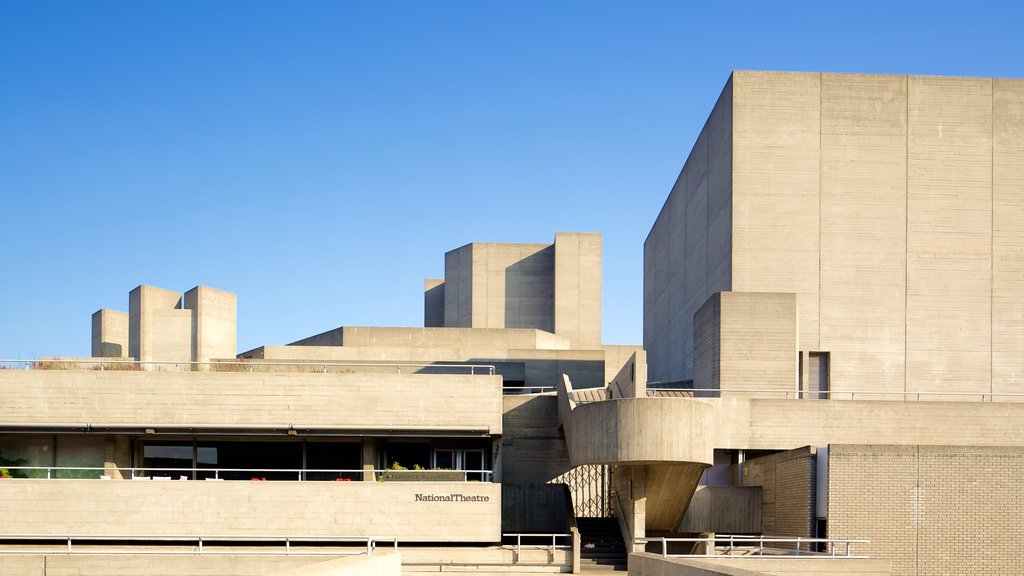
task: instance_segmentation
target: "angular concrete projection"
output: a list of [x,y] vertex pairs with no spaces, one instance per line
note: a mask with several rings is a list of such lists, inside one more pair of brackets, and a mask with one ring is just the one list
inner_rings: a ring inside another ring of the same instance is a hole
[[424,282],[424,327],[444,327],[445,295],[445,281],[442,279],[426,279]]
[[601,235],[597,233],[557,233],[553,244],[523,244],[473,243],[445,253],[445,280],[428,280],[425,284],[425,327],[510,329],[531,328],[555,333],[568,339],[572,349],[596,349],[601,347]]
[[771,391],[797,391],[798,331],[796,295],[781,293],[753,293],[723,292],[712,295],[694,317],[695,365],[694,388],[714,390]]
[[577,405],[573,397],[573,387],[568,378],[563,378],[558,388],[558,414],[565,438],[571,465],[604,464],[616,466],[615,480],[624,518],[634,537],[644,537],[646,530],[673,530],[678,527],[703,471],[714,463],[711,438],[713,407],[699,400],[680,398],[628,398],[600,401]]
[[100,309],[92,315],[92,340],[91,353],[92,357],[119,358],[127,358],[129,353],[129,313],[106,309]]
[[190,362],[192,358],[192,311],[181,309],[181,293],[146,285],[141,285],[129,293],[129,355],[139,361],[146,362],[156,361],[167,362]]
[[184,308],[192,312],[191,333],[192,360],[196,362],[208,362],[212,359],[234,359],[236,355],[236,294],[203,286],[197,286],[184,294]]
[[557,233],[555,237],[554,258],[554,332],[569,339],[574,348],[592,348],[601,346],[601,325],[602,239],[600,233]]

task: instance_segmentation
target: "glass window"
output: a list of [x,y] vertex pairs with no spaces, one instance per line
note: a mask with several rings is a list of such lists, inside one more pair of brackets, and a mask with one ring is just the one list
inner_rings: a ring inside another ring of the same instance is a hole
[[[302,469],[302,442],[277,442],[201,441],[197,443],[197,457],[198,479],[215,477],[212,469],[218,469],[217,477],[227,480],[248,480],[254,478],[270,480],[298,480],[298,469]],[[273,470],[283,470],[278,473]]]
[[177,478],[183,475],[193,477],[192,471],[172,470],[165,469],[193,469],[193,447],[191,442],[175,441],[146,441],[143,448],[143,460],[144,474],[151,476],[169,476]]
[[[334,480],[338,479],[353,480],[362,480],[362,473],[355,470],[361,470],[362,462],[362,445],[357,442],[306,442],[306,470],[340,470],[337,472],[306,472],[305,480]],[[339,472],[345,470],[349,472]]]
[[75,468],[82,467],[90,469],[84,470],[57,470],[54,478],[88,478],[97,479],[103,474],[105,445],[105,441],[102,436],[88,435],[80,436],[58,436],[56,442],[56,466]]

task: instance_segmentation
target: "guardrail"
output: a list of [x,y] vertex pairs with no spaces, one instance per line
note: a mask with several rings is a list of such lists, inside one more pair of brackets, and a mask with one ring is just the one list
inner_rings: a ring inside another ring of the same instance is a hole
[[[0,366],[9,369],[40,370],[62,370],[82,368],[101,371],[109,370],[140,371],[147,367],[174,367],[174,371],[182,371],[182,366],[190,370],[199,367],[208,367],[212,371],[235,372],[252,372],[267,367],[293,367],[316,368],[321,373],[329,373],[329,368],[394,368],[397,374],[407,373],[414,373],[428,369],[450,370],[457,374],[467,370],[469,375],[495,375],[495,365],[473,364],[394,363],[312,362],[258,361],[220,361],[208,362],[144,361],[96,358],[94,359],[50,359],[44,360],[0,359]],[[10,368],[10,366],[20,366],[20,368]]]
[[827,391],[768,390],[760,389],[728,389],[676,388],[648,387],[647,391],[651,396],[658,397],[660,393],[666,397],[668,392],[685,393],[695,398],[716,398],[731,395],[754,395],[764,397],[781,397],[785,399],[818,399],[863,400],[875,398],[909,401],[918,401],[944,397],[953,397],[957,400],[978,400],[982,402],[992,402],[997,398],[1024,400],[1024,393],[959,392],[947,391],[924,391],[910,392],[855,390]]
[[[559,549],[571,549],[572,545],[573,537],[571,533],[558,534],[556,533],[549,534],[539,533],[503,533],[502,538],[516,538],[516,543],[502,546],[506,548],[512,548],[515,552],[516,559],[520,556],[522,548],[541,549],[545,549],[549,550],[553,553]],[[524,538],[531,540],[537,540],[542,539],[546,542],[542,544],[522,544]],[[563,538],[568,540],[569,544],[557,544],[558,538]],[[550,544],[546,541],[550,538]]]
[[[660,543],[662,557],[719,558],[723,557],[810,558],[844,558],[867,559],[867,555],[857,555],[852,553],[852,544],[869,544],[870,540],[851,539],[790,537],[728,535],[717,535],[701,538],[639,538],[634,540],[634,544]],[[674,542],[704,545],[705,553],[668,553],[668,544]],[[780,544],[796,545],[794,549],[771,546]],[[837,545],[843,545],[842,551],[837,553]],[[812,547],[824,548],[824,551],[814,551]]]
[[519,394],[523,395],[538,394],[548,394],[557,392],[555,386],[502,386],[502,393],[508,395],[515,395]]
[[[207,480],[258,481],[267,480],[267,474],[271,475],[271,480],[318,481],[340,481],[362,480],[365,473],[373,472],[376,480],[388,480],[387,476],[416,478],[423,477],[417,481],[448,482],[465,482],[470,481],[493,482],[493,470],[450,470],[434,469],[412,470],[380,469],[270,469],[248,468],[198,468],[104,467],[38,466],[4,466],[7,471],[26,471],[37,472],[46,471],[46,479],[89,479],[112,480],[111,473],[115,472],[128,475],[129,480]],[[59,471],[70,471],[98,473],[96,478],[59,477]],[[337,475],[337,477],[319,480],[307,478],[309,474]],[[294,475],[294,478],[273,478],[281,475]],[[431,476],[448,477],[447,479],[430,479]],[[461,479],[451,480],[452,475],[461,475]],[[164,473],[158,476],[153,475],[154,472]],[[42,475],[31,478],[42,479]],[[229,478],[221,478],[226,473]]]
[[[132,550],[130,554],[245,555],[276,555],[333,556],[363,554],[364,552],[314,551],[293,551],[292,543],[312,543],[321,542],[329,544],[358,543],[365,541],[365,555],[371,555],[378,547],[378,543],[390,543],[394,550],[398,550],[398,539],[393,537],[376,537],[337,535],[325,536],[310,535],[294,536],[262,535],[149,535],[127,534],[99,534],[79,535],[0,533],[0,541],[26,541],[40,543],[58,541],[62,542],[62,551],[67,554],[110,554],[109,550],[92,550],[74,549],[73,542],[105,542],[180,542],[197,543],[193,550]],[[283,550],[211,550],[203,547],[205,543],[208,547],[211,542],[281,542],[284,546]],[[0,554],[15,554],[38,553],[38,551],[9,549],[0,547]]]

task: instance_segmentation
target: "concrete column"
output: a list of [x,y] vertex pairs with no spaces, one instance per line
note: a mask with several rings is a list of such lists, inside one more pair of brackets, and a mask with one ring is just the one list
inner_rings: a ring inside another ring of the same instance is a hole
[[[139,361],[190,362],[192,358],[192,319],[190,311],[181,309],[181,293],[145,285],[141,285],[129,293],[129,332],[128,337],[129,355]],[[176,369],[172,366],[162,366],[155,369]],[[153,369],[153,365],[146,368]]]
[[236,354],[236,315],[237,301],[234,293],[203,286],[197,286],[184,294],[182,307],[191,311],[191,357],[194,362],[208,362],[212,359],[234,359]]
[[646,503],[647,499],[646,480],[646,468],[642,465],[620,465],[615,468],[613,480],[618,494],[619,514],[625,525],[623,537],[628,552],[635,552],[634,541],[638,538],[645,538],[646,532]]
[[362,441],[362,457],[363,481],[376,481],[375,470],[378,459],[378,449],[376,439],[370,438],[364,438]]
[[104,475],[109,476],[113,479],[122,479],[127,476],[120,471],[120,468],[126,468],[130,467],[130,443],[127,436],[119,435],[105,436],[104,453]]
[[555,233],[555,252],[554,333],[567,337],[574,349],[595,349],[601,346],[601,312],[602,252],[601,235],[597,233]]

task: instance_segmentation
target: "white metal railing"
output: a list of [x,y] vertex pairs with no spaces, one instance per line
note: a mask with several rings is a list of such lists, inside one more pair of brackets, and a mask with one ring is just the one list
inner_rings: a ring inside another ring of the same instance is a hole
[[[493,470],[445,470],[435,469],[413,470],[378,469],[311,469],[209,468],[104,467],[46,466],[4,466],[9,471],[46,472],[46,479],[82,479],[70,477],[60,478],[59,471],[96,472],[98,478],[86,478],[109,480],[112,472],[127,474],[128,479],[190,480],[197,479],[228,480],[221,475],[236,476],[241,473],[254,475],[247,478],[239,478],[239,480],[264,480],[261,474],[279,475],[284,474],[294,475],[294,481],[321,481],[354,480],[343,476],[353,476],[362,481],[364,473],[373,473],[376,480],[386,473],[397,475],[408,473],[413,476],[421,476],[425,477],[422,481],[445,482],[463,482],[472,481],[478,478],[483,482],[493,482]],[[334,474],[339,477],[328,480],[309,480],[307,474]],[[438,476],[449,476],[453,473],[461,474],[461,480],[430,480],[431,474]],[[153,475],[154,472],[164,473],[158,476]],[[32,478],[43,479],[41,475]]]
[[548,394],[556,392],[556,388],[553,386],[503,386],[502,389],[503,394],[513,395],[518,394],[526,395],[531,394]]
[[[549,534],[541,533],[503,533],[502,538],[516,538],[515,544],[502,545],[504,547],[513,549],[517,558],[519,557],[523,548],[551,550],[552,554],[559,549],[571,549],[573,537],[571,533],[553,533]],[[529,544],[522,544],[524,538],[528,540],[543,540],[543,543]],[[558,539],[567,539],[569,544],[557,544]]]
[[127,359],[112,359],[96,358],[92,359],[52,359],[44,360],[0,359],[0,366],[5,367],[18,366],[22,369],[61,370],[63,366],[84,367],[94,370],[140,370],[145,366],[161,367],[174,367],[174,371],[182,371],[182,367],[190,368],[203,366],[210,367],[214,372],[218,368],[233,368],[229,371],[251,372],[262,367],[296,367],[317,368],[322,373],[328,373],[330,368],[384,368],[395,369],[397,374],[408,373],[430,369],[450,370],[454,372],[467,371],[471,375],[495,375],[495,366],[484,364],[444,364],[422,363],[376,363],[336,362],[234,361],[193,362],[187,361],[139,361]]
[[[70,554],[110,554],[109,550],[91,550],[73,547],[73,543],[77,541],[80,547],[83,542],[134,542],[142,544],[148,542],[196,542],[192,550],[155,550],[133,549],[131,554],[153,554],[262,555],[297,555],[312,556],[329,555],[333,556],[359,554],[372,555],[380,543],[389,543],[394,550],[398,550],[398,539],[393,537],[378,537],[335,535],[320,536],[316,535],[283,536],[277,535],[161,535],[117,534],[94,534],[80,535],[46,534],[0,533],[0,541],[19,541],[39,545],[45,542],[61,541],[63,553]],[[211,542],[280,542],[284,547],[279,550],[253,550],[209,549]],[[313,550],[297,551],[292,547],[292,543],[323,543],[327,545],[351,544],[365,542],[365,549],[361,548],[359,552],[342,552],[338,550]],[[0,554],[15,554],[38,553],[38,550],[19,550],[0,547]]]
[[[870,540],[856,539],[761,536],[732,535],[715,535],[702,538],[636,538],[634,544],[660,543],[662,557],[688,557],[709,558],[732,557],[757,557],[780,558],[798,557],[805,558],[848,558],[865,559],[869,556],[854,554],[852,548],[853,544],[869,544]],[[705,553],[670,553],[668,544],[675,542],[704,545]],[[789,545],[793,548],[785,548],[778,545]],[[822,552],[812,548],[825,548]],[[841,546],[841,550],[836,549]]]
[[648,387],[647,392],[656,397],[660,394],[675,392],[687,393],[696,398],[714,398],[732,395],[755,395],[767,397],[781,397],[785,399],[819,399],[862,400],[875,398],[909,401],[919,401],[951,396],[957,400],[976,400],[982,402],[992,402],[999,398],[1024,400],[1024,393],[963,392],[945,391],[919,391],[913,392],[854,390],[832,390],[810,391],[785,390],[745,389],[723,389]]

